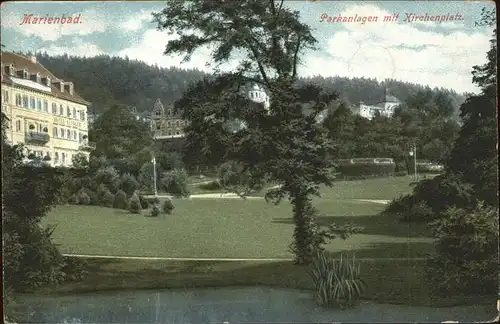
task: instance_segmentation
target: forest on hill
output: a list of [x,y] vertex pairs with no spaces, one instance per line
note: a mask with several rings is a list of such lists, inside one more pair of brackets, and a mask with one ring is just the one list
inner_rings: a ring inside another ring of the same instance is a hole
[[[45,53],[37,53],[37,60],[59,78],[73,82],[78,93],[92,104],[89,112],[98,114],[115,104],[136,107],[138,112],[150,111],[157,97],[165,104],[172,103],[181,98],[190,83],[200,80],[209,74],[198,70],[173,67],[167,68],[161,68],[156,65],[152,66],[140,61],[104,55],[92,57],[79,57],[66,55],[52,56]],[[465,99],[464,95],[448,89],[440,89],[394,80],[388,80],[379,83],[376,79],[364,78],[328,77],[317,76],[309,78],[301,78],[300,82],[311,81],[316,84],[323,86],[326,90],[335,90],[339,93],[341,100],[351,107],[358,105],[361,101],[367,104],[376,104],[384,98],[386,87],[392,95],[404,102],[410,97],[419,93],[425,93],[434,96],[440,93],[447,95],[451,99],[456,112]]]

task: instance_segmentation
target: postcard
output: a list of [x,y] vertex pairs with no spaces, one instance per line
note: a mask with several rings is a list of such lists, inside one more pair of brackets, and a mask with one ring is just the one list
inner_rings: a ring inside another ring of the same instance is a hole
[[492,1],[171,0],[167,1],[18,1],[1,3],[2,220],[5,321],[11,323],[219,323],[482,322],[499,320],[497,80],[496,6]]

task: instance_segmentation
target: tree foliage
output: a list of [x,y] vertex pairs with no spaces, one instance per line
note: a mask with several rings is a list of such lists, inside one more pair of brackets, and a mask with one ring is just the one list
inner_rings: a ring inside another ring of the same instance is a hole
[[[193,152],[192,160],[215,166],[231,161],[238,167],[232,169],[249,184],[270,181],[281,183],[280,187],[266,192],[266,199],[278,203],[284,198],[288,198],[294,207],[295,232],[292,247],[298,263],[310,262],[314,252],[320,249],[324,232],[316,231],[311,196],[319,194],[319,185],[332,183],[334,165],[330,157],[333,151],[333,143],[328,139],[326,130],[317,118],[339,96],[312,84],[297,85],[297,70],[304,50],[314,48],[316,41],[307,25],[300,22],[298,12],[292,11],[283,6],[283,2],[267,1],[241,1],[237,6],[227,1],[170,1],[168,6],[154,16],[160,28],[170,33],[177,32],[181,37],[168,43],[164,54],[182,54],[187,61],[193,52],[206,45],[216,46],[211,57],[214,63],[219,65],[225,62],[236,52],[242,57],[239,66],[231,73],[216,73],[215,77],[203,80],[189,87],[183,97],[175,106],[190,123],[187,129],[188,152]],[[244,90],[254,82],[264,87],[272,99],[269,109],[248,99]],[[235,128],[227,126],[236,120],[242,127]]]

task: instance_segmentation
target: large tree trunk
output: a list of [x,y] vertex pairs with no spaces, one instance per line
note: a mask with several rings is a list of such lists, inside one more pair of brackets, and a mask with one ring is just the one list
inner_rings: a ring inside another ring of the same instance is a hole
[[298,194],[292,201],[294,216],[294,222],[295,226],[294,233],[294,241],[292,244],[292,250],[295,255],[295,262],[298,264],[307,264],[311,262],[316,248],[315,244],[314,217],[311,203],[307,196]]

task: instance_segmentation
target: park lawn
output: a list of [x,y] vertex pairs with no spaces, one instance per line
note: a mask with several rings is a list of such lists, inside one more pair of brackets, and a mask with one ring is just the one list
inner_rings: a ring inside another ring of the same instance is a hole
[[[65,205],[54,208],[43,220],[43,224],[56,224],[53,239],[63,253],[78,254],[125,256],[203,258],[292,258],[289,248],[292,237],[294,226],[291,218],[292,212],[290,204],[286,201],[277,206],[260,199],[182,199],[173,201],[176,208],[171,216],[163,214],[158,217],[147,217],[150,211],[143,211],[142,215],[132,214],[127,211],[94,206]],[[317,199],[315,205],[324,215],[317,218],[319,224],[326,225],[332,222],[341,223],[351,223],[362,228],[363,232],[352,236],[345,240],[337,239],[326,245],[327,250],[333,253],[356,254],[357,257],[374,258],[394,258],[421,257],[431,250],[433,241],[426,228],[414,224],[402,223],[393,217],[379,214],[385,205],[353,200],[339,200]]]
[[[192,288],[233,286],[264,286],[295,289],[313,290],[313,284],[304,267],[288,261],[270,262],[254,261],[182,261],[148,260],[128,260],[88,258],[84,267],[88,273],[82,281],[65,283],[61,285],[43,287],[32,292],[40,295],[57,295],[141,289]],[[423,261],[415,260],[380,260],[374,261],[360,260],[361,276],[367,286],[362,299],[380,303],[401,304],[416,306],[443,307],[470,304],[488,304],[496,296],[461,296],[437,297],[432,294],[425,279]]]

